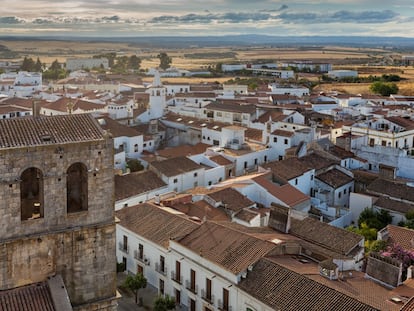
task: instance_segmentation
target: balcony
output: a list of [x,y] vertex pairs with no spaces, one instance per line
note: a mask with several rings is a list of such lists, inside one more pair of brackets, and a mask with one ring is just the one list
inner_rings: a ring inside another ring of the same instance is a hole
[[129,247],[128,245],[123,243],[124,242],[119,242],[119,244],[118,249],[123,252],[127,254],[129,253]]
[[176,272],[172,271],[171,274],[171,279],[179,284],[182,284],[182,275],[177,275]]
[[218,300],[218,307],[217,305],[218,310],[227,311],[232,311],[232,307],[228,305],[228,303],[225,305],[222,304],[224,303],[220,300]]
[[206,290],[202,289],[201,291],[201,295],[202,299],[208,303],[213,305],[214,303],[214,295],[211,294],[211,292],[207,292]]
[[185,285],[187,290],[188,290],[194,294],[197,294],[198,290],[198,286],[192,283],[191,281],[187,280],[186,279]]
[[150,265],[150,263],[149,259],[145,256],[144,256],[142,252],[141,253],[137,250],[134,250],[134,259],[135,259],[146,265]]
[[155,270],[159,273],[165,276],[167,275],[167,267],[166,269],[165,265],[161,265],[160,263],[155,263]]

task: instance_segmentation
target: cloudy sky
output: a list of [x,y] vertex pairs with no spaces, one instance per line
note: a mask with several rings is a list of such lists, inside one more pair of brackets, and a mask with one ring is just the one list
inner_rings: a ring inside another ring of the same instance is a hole
[[57,1],[39,0],[2,0],[0,10],[0,36],[9,35],[43,35],[112,36],[192,35],[190,36],[237,34],[264,34],[281,36],[304,35],[397,36],[414,37],[414,0],[307,0],[295,1],[263,0],[61,0]]

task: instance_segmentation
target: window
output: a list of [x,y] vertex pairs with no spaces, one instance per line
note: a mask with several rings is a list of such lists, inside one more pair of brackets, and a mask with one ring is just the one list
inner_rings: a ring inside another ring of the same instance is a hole
[[211,280],[207,278],[206,279],[206,285],[205,298],[209,301],[211,301],[212,296],[211,293]]
[[314,174],[313,176],[312,174],[310,179],[313,181],[314,177]]
[[173,183],[177,183],[178,181],[178,179],[176,177],[173,181]]
[[288,139],[284,139],[284,144],[287,145],[288,143]]
[[298,179],[296,177],[295,181],[295,185],[298,185]]
[[181,294],[180,290],[176,289],[175,290],[175,301],[176,305],[180,305],[181,303]]
[[134,147],[134,152],[138,152],[138,144],[135,144]]
[[344,189],[344,196],[347,192],[347,189]]
[[277,137],[274,137],[273,139],[273,143],[274,141],[276,144],[277,140]]
[[244,167],[246,170],[247,166],[247,161],[245,161],[244,163]]
[[214,145],[218,146],[219,144],[219,140],[213,140],[213,145]]
[[198,187],[198,182],[196,182],[198,181],[194,182],[193,186],[194,188]]
[[190,311],[195,311],[196,309],[196,304],[195,300],[191,299],[190,300],[190,309],[189,307]]
[[218,117],[222,117],[222,112],[216,112],[216,116]]
[[173,280],[181,284],[181,263],[178,261],[176,261],[175,270],[175,276],[173,273]]
[[338,198],[341,198],[341,192],[338,193]]
[[196,284],[195,286],[196,280],[196,274],[195,270],[191,269],[190,272],[190,289],[194,294],[196,286]]
[[145,142],[143,145],[144,148],[148,146],[147,145]]
[[142,244],[139,244],[138,253],[138,258],[142,260],[144,255],[144,248]]
[[254,164],[257,165],[258,163],[258,159],[256,159],[258,158],[254,159]]
[[159,291],[160,295],[164,295],[164,286],[165,288],[164,284],[164,280],[160,279],[159,280]]
[[123,235],[123,241],[122,248],[124,252],[128,252],[128,237],[125,235]]
[[225,310],[229,310],[229,291],[227,289],[223,288],[223,304],[222,309]]
[[73,163],[68,169],[67,172],[67,212],[72,213],[87,210],[88,204],[87,198],[88,196],[88,189],[87,170],[86,166],[82,163]]
[[140,274],[144,275],[144,270],[143,266],[142,266],[138,264],[137,267],[137,274]]
[[265,154],[264,159],[265,164],[267,161],[267,156]]
[[43,187],[43,175],[42,171],[34,167],[26,169],[20,176],[21,181],[20,186],[21,210],[21,220],[35,219],[44,217]]
[[193,175],[195,176],[193,177],[197,177],[198,175],[198,173],[196,171]]
[[160,270],[161,272],[165,272],[165,260],[164,256],[160,255]]

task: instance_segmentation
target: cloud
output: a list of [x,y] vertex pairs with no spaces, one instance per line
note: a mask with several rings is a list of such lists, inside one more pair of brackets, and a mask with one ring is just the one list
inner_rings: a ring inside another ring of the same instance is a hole
[[266,21],[274,18],[274,16],[268,13],[256,12],[258,13],[232,12],[227,13],[219,14],[196,14],[192,13],[181,16],[166,15],[153,18],[148,22],[155,24],[164,23],[182,23],[186,24],[191,23],[198,23],[207,24],[215,22],[216,23],[238,23],[260,21]]
[[396,19],[400,15],[395,12],[390,10],[376,11],[365,11],[357,12],[342,10],[334,12],[325,14],[317,13],[290,13],[288,12],[279,14],[279,17],[283,22],[288,23],[382,23],[392,21]]
[[0,24],[19,24],[24,23],[24,20],[14,16],[6,16],[4,17],[0,17]]

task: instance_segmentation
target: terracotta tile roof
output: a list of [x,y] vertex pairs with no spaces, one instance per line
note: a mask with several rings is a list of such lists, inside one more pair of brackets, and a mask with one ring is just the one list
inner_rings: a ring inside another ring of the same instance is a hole
[[385,119],[400,126],[405,128],[405,130],[410,130],[414,129],[414,123],[412,120],[408,119],[398,116],[395,116],[391,117],[386,117]]
[[407,250],[414,250],[414,230],[408,228],[391,225],[387,225],[386,230],[388,231],[389,237],[389,242],[392,243],[396,243],[400,245],[402,247]]
[[337,169],[332,169],[316,176],[315,178],[336,189],[353,181],[353,178],[349,176],[341,171]]
[[166,186],[166,184],[152,171],[147,170],[142,172],[136,172],[120,176],[115,174],[115,197],[117,201],[124,199],[147,192],[153,190]]
[[255,203],[240,193],[236,190],[232,188],[228,187],[223,189],[215,190],[207,195],[211,198],[217,203],[221,202],[225,209],[235,212],[239,211],[245,208],[253,206]]
[[0,310],[5,311],[59,311],[55,309],[49,287],[47,282],[43,282],[8,290],[0,291]]
[[351,171],[353,172],[355,182],[360,182],[367,185],[369,184],[378,178],[378,173],[368,172],[370,171],[356,170]]
[[203,143],[199,143],[195,145],[182,145],[175,147],[173,147],[162,149],[157,150],[157,154],[162,157],[164,158],[168,158],[181,157],[200,154],[204,153],[208,147],[210,147],[211,146]]
[[402,308],[401,307],[400,311],[414,311],[414,296],[410,298],[408,302],[406,302]]
[[340,159],[355,158],[355,157],[354,153],[346,150],[342,148],[335,145],[334,145],[330,147],[328,152],[333,155]]
[[247,128],[247,130],[245,132],[245,138],[252,140],[258,141],[261,142],[262,140],[263,131],[261,130],[251,128]]
[[394,211],[405,214],[409,211],[414,211],[414,204],[410,204],[405,202],[395,200],[385,196],[380,196],[377,201],[375,201],[374,205],[378,207],[392,211]]
[[234,274],[237,274],[245,270],[275,247],[273,243],[267,242],[248,235],[220,224],[207,221],[198,228],[177,242],[208,260],[213,262]]
[[68,104],[72,104],[73,106],[72,111],[81,110],[86,112],[88,111],[101,110],[102,110],[106,107],[102,104],[99,104],[82,100],[63,97],[54,102],[50,102],[41,104],[41,107],[58,111],[67,112],[68,110]]
[[168,177],[172,177],[203,168],[202,166],[194,162],[188,158],[182,156],[168,159],[161,161],[154,161],[149,164],[156,169],[160,173]]
[[11,97],[0,101],[0,105],[8,105],[21,107],[31,109],[33,105],[33,99],[22,98],[16,97]]
[[70,115],[46,117],[28,117],[8,119],[4,119],[0,120],[0,148],[5,148],[35,146],[59,144],[83,142],[94,140],[102,140],[104,135],[103,131],[91,115],[87,114]]
[[308,166],[315,169],[315,170],[319,170],[325,168],[327,168],[335,164],[339,164],[339,161],[335,161],[327,158],[315,152],[314,152],[299,158],[299,160]]
[[271,133],[272,135],[286,137],[293,137],[295,134],[296,133],[292,131],[280,130],[282,129],[277,129]]
[[288,181],[294,178],[298,177],[311,170],[313,170],[297,158],[293,157],[294,158],[290,158],[283,160],[270,162],[262,166],[266,169],[270,169],[273,175],[275,175],[283,179]]
[[250,222],[253,219],[259,215],[260,215],[259,213],[251,209],[242,209],[242,210],[238,212],[235,216],[235,218],[237,218],[241,220],[246,222]]
[[255,113],[256,109],[255,105],[242,103],[229,103],[225,102],[227,103],[211,103],[205,106],[205,109],[209,110],[213,110],[229,112],[244,113],[252,114]]
[[212,206],[203,200],[199,201],[185,204],[181,203],[173,204],[171,207],[185,214],[190,217],[196,217],[201,220],[227,221],[230,219],[225,212]]
[[328,310],[345,311],[354,310],[352,311],[378,310],[378,309],[339,292],[315,281],[281,266],[277,264],[268,258],[262,258],[254,266],[252,271],[247,273],[247,278],[242,280],[237,286],[255,298],[261,301],[274,310],[304,310],[311,311]]
[[384,195],[398,199],[403,199],[414,203],[414,188],[409,186],[404,182],[394,180],[390,180],[378,178],[368,185],[367,189],[368,193]]
[[301,238],[306,241],[316,244],[336,252],[340,254],[347,255],[363,240],[363,236],[357,234],[344,229],[335,227],[308,217],[302,220],[291,218],[291,227],[289,233]]
[[306,195],[294,187],[289,184],[282,185],[280,186],[272,182],[267,178],[263,176],[253,178],[253,181],[260,185],[265,189],[272,195],[277,198],[288,206],[293,207],[297,205],[310,200],[310,197]]
[[233,164],[234,163],[221,155],[217,155],[215,156],[210,157],[210,160],[220,165],[224,165],[224,166]]
[[287,116],[283,114],[283,112],[275,110],[271,110],[273,111],[267,111],[261,115],[259,117],[256,121],[263,123],[268,122],[270,118],[273,122],[278,121],[283,121]]
[[101,127],[105,130],[109,130],[109,131],[113,136],[114,137],[133,137],[140,136],[143,134],[136,129],[122,124],[117,121],[105,116],[101,117],[98,117],[97,120]]
[[199,225],[191,220],[187,219],[180,215],[172,213],[160,207],[148,203],[144,203],[134,206],[129,206],[115,212],[116,217],[120,220],[119,225],[126,228],[139,235],[165,248],[168,247],[170,239],[177,239],[186,235],[196,229]]
[[21,107],[13,105],[0,105],[0,114],[6,114],[12,112],[23,112],[32,111],[31,109],[23,107]]

